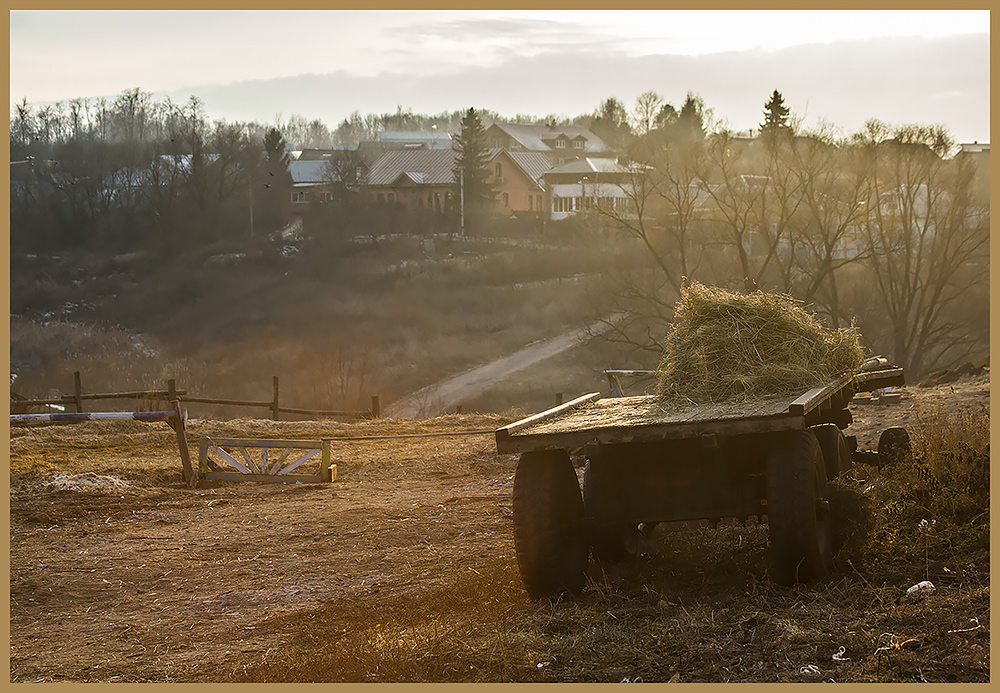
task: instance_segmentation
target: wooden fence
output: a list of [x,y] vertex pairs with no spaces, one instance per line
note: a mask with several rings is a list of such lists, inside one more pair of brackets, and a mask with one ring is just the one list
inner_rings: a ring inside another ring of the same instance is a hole
[[356,419],[377,418],[381,416],[379,396],[371,396],[371,409],[359,411],[324,410],[285,407],[279,406],[279,376],[273,376],[272,398],[268,400],[243,400],[189,396],[186,390],[178,390],[174,379],[168,380],[166,390],[145,390],[105,393],[84,393],[82,385],[80,372],[74,372],[74,393],[63,395],[55,398],[35,399],[27,399],[11,394],[11,413],[26,413],[28,408],[50,405],[75,408],[76,413],[84,413],[84,402],[99,400],[130,399],[222,405],[228,406],[265,408],[270,410],[273,420],[280,420],[281,413],[309,416]]

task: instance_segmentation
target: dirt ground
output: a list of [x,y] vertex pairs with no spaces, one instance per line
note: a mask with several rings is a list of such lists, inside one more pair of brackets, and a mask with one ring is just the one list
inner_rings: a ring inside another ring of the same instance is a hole
[[[237,680],[248,668],[277,657],[302,638],[306,614],[320,606],[339,611],[346,622],[432,592],[443,593],[488,565],[514,566],[510,503],[515,457],[497,455],[491,431],[507,422],[493,415],[452,415],[426,421],[387,419],[355,424],[250,420],[191,422],[187,432],[195,456],[199,437],[302,438],[455,432],[465,435],[334,441],[332,450],[339,476],[333,484],[270,484],[217,481],[192,490],[183,483],[174,434],[164,423],[102,422],[10,430],[10,579],[11,681],[198,682]],[[910,425],[939,411],[989,406],[989,376],[926,388],[909,386],[900,403],[852,405],[860,449],[874,449],[879,432],[890,425]]]

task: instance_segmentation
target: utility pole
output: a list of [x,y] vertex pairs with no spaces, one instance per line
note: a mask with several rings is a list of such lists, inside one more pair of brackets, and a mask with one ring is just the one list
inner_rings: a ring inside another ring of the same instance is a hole
[[253,240],[254,236],[254,224],[253,211],[252,178],[250,178],[248,186],[249,204],[249,211],[250,233],[250,239]]

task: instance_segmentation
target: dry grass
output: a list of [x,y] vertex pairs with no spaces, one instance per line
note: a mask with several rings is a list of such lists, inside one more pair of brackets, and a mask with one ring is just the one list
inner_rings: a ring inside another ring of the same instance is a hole
[[[532,604],[522,590],[513,557],[496,556],[441,590],[383,604],[377,610],[360,614],[331,605],[309,612],[299,640],[280,658],[249,667],[235,681],[491,682],[983,682],[989,680],[989,500],[970,486],[944,494],[939,479],[967,478],[988,462],[983,435],[989,429],[984,415],[943,418],[944,426],[926,424],[914,431],[917,454],[913,464],[880,469],[861,466],[835,483],[834,504],[852,518],[840,523],[836,573],[820,585],[784,589],[766,580],[767,524],[724,523],[715,529],[704,523],[676,523],[658,528],[635,561],[623,564],[591,563],[587,586],[578,598]],[[904,597],[907,588],[927,578],[937,590],[914,600]],[[931,532],[920,521],[936,522]]]
[[826,329],[794,299],[788,295],[759,292],[741,294],[693,282],[684,289],[676,307],[673,325],[664,343],[663,356],[658,371],[659,394],[664,398],[701,402],[744,400],[779,394],[801,392],[851,372],[861,365],[863,358],[858,332],[853,329]]

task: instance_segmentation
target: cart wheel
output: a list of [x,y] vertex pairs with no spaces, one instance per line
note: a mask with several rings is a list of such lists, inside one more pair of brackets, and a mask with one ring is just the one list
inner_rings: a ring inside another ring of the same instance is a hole
[[547,598],[566,592],[580,593],[583,588],[589,549],[582,528],[583,505],[576,476],[568,455],[564,450],[548,450],[522,453],[515,474],[513,492],[514,545],[521,577],[531,599]]
[[767,510],[769,529],[769,557],[771,580],[777,584],[787,586],[799,582],[808,582],[821,578],[830,572],[832,565],[832,526],[822,452],[815,435],[809,430],[797,430],[779,434],[767,454]]
[[841,474],[851,469],[852,465],[852,460],[845,436],[838,426],[834,424],[821,424],[809,428],[816,437],[822,453],[827,479],[832,480]]
[[601,463],[595,459],[596,453],[592,452],[585,468],[583,479],[583,501],[585,515],[595,521],[588,536],[595,559],[612,563],[627,560],[638,554],[639,539],[638,524],[621,523],[613,524],[602,524],[601,520],[608,515],[606,489],[602,489]]
[[908,433],[903,427],[891,427],[884,430],[880,436],[877,447],[877,463],[879,468],[889,465],[900,463],[906,464],[912,461],[912,450]]

